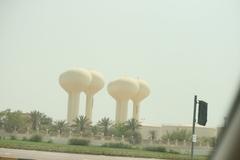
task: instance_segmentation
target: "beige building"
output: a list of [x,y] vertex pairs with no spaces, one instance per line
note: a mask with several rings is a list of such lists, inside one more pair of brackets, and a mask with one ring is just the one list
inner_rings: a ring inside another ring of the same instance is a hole
[[[188,125],[150,125],[144,124],[140,129],[140,133],[142,134],[142,138],[145,139],[149,139],[150,137],[150,131],[155,131],[156,133],[156,140],[161,139],[162,136],[168,132],[170,133],[176,130],[181,129],[185,129],[191,133],[192,131],[192,126]],[[216,137],[217,135],[217,129],[215,128],[204,127],[197,125],[196,128],[196,133],[197,137]]]

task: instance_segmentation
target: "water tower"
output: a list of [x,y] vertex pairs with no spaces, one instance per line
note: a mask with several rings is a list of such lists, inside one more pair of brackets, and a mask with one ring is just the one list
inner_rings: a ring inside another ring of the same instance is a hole
[[68,70],[60,75],[59,80],[59,82],[61,86],[68,94],[68,102],[67,121],[68,123],[72,124],[75,118],[76,119],[78,117],[79,109],[79,97],[81,92],[87,89],[91,82],[91,75],[88,70],[79,68],[80,69],[72,69]]
[[130,98],[137,94],[138,92],[138,85],[135,80],[129,77],[122,77],[118,79],[113,81],[108,84],[108,92],[116,101],[116,114],[115,121],[120,123],[123,122],[127,121],[128,102]]
[[147,95],[148,97],[150,93],[150,89],[148,83],[143,80],[138,79],[135,81],[137,81],[139,88],[138,92],[137,93],[134,97],[131,98],[133,102],[133,117],[135,120],[139,120],[140,105],[141,101],[147,97]]
[[91,71],[88,72],[90,72],[92,79],[90,84],[85,91],[86,97],[86,109],[85,116],[91,121],[92,121],[92,117],[93,101],[93,96],[100,90],[104,87],[104,79],[102,74],[96,71],[89,70]]

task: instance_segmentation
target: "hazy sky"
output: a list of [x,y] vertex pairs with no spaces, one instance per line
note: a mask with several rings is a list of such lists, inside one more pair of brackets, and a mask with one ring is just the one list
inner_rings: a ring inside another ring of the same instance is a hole
[[[24,0],[20,1],[8,0],[0,0],[0,111],[9,108],[26,112],[38,110],[56,119],[65,119],[67,112],[67,93],[59,86],[58,77],[64,71],[73,67],[83,67],[98,70],[105,76],[106,85],[95,97],[93,115],[95,122],[105,116],[115,119],[115,102],[108,94],[106,88],[108,82],[123,75],[139,77],[147,81],[151,88],[151,95],[143,101],[140,113],[140,117],[144,123],[164,124],[191,124],[192,120],[193,100],[194,93],[209,103],[209,118],[207,126],[219,126],[231,103],[240,79],[240,1],[235,0],[146,0],[96,1]],[[80,103],[80,113],[85,113],[85,97],[82,93]],[[129,117],[132,113],[132,103],[129,103]]]

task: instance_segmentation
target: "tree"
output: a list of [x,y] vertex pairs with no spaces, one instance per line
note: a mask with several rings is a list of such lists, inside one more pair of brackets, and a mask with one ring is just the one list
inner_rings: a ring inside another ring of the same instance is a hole
[[42,129],[46,129],[51,127],[52,125],[52,118],[49,117],[43,113],[40,112],[36,110],[31,112],[30,113],[30,118],[32,122],[32,128],[33,130]]
[[32,128],[33,130],[37,130],[37,128],[40,128],[40,124],[42,115],[42,113],[39,113],[41,112],[35,110],[35,111],[30,112],[30,115],[32,123]]
[[116,123],[116,124],[112,126],[112,131],[115,136],[120,137],[123,135],[126,135],[127,130],[128,130],[126,125],[124,124],[126,123]]
[[192,140],[191,139],[191,132],[190,132],[185,129],[178,129],[170,133],[168,132],[162,136],[162,140],[167,141],[169,139],[170,141],[174,141],[177,140],[181,142],[185,140],[188,141]]
[[40,128],[46,130],[44,129],[48,129],[52,127],[53,120],[51,119],[53,118],[51,118],[44,114],[43,113],[40,119]]
[[61,120],[57,121],[55,121],[53,127],[55,130],[60,132],[60,136],[67,128],[68,126],[66,122],[67,121]]
[[134,132],[135,131],[138,129],[139,129],[140,125],[141,126],[139,122],[138,121],[134,119],[131,119],[127,121],[126,124],[127,129],[128,129]]
[[154,130],[150,130],[149,132],[151,140],[153,141],[156,140],[156,131]]
[[137,144],[141,143],[142,139],[142,138],[141,134],[137,131],[128,130],[126,133],[126,136],[129,143],[133,144]]
[[87,118],[86,116],[82,116],[82,115],[78,117],[74,120],[74,124],[71,126],[75,127],[76,130],[84,133],[86,130],[90,128],[91,123]]
[[26,129],[27,123],[27,118],[21,111],[17,111],[11,112],[11,110],[9,109],[7,110],[6,110],[2,112],[1,112],[0,116],[1,122],[2,124],[4,129],[8,132],[18,131],[22,131],[22,130]]
[[97,135],[98,131],[99,131],[99,127],[96,125],[92,126],[91,127],[91,131],[93,135]]
[[99,121],[98,120],[98,125],[102,130],[104,134],[104,136],[107,136],[109,132],[109,128],[111,127],[112,123],[112,121],[108,118],[105,117],[103,118]]
[[126,133],[126,135],[128,139],[129,142],[133,144],[136,144],[141,143],[142,138],[140,133],[136,130],[139,129],[141,125],[140,124],[136,119],[131,119],[127,121],[126,123],[126,127],[128,130]]

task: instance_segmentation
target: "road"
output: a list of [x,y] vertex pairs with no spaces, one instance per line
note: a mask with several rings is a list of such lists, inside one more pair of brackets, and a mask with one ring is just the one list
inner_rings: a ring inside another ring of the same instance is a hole
[[28,150],[12,149],[0,148],[0,157],[17,158],[27,159],[42,160],[153,160],[155,159],[147,158],[141,158],[123,157],[105,156],[101,155],[97,155],[79,154],[64,153],[52,152],[38,151]]

